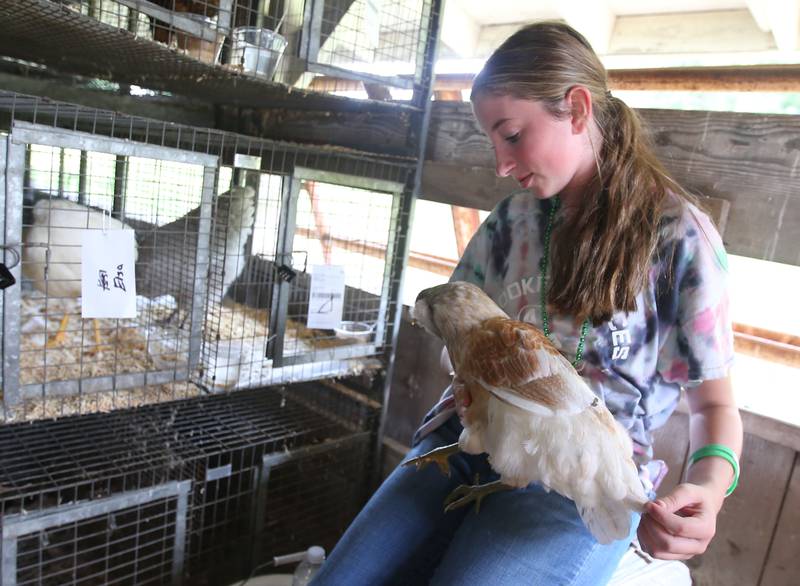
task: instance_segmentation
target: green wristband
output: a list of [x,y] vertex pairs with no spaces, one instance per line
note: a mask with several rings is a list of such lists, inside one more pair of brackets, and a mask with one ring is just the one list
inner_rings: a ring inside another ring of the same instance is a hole
[[733,468],[734,473],[734,477],[730,485],[725,494],[726,498],[734,491],[738,484],[740,471],[738,459],[734,451],[728,447],[721,444],[709,444],[698,449],[690,456],[689,461],[690,466],[702,458],[713,456],[721,457],[729,462]]

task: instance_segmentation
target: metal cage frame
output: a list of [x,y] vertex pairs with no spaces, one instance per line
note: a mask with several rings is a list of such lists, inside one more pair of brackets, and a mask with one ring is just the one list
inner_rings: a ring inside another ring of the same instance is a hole
[[[293,228],[287,220],[295,218],[298,189],[301,181],[315,180],[391,195],[391,223],[387,237],[380,297],[375,299],[378,320],[371,343],[354,343],[336,348],[317,347],[308,355],[287,355],[283,351],[285,340],[273,339],[264,355],[264,374],[240,388],[347,375],[369,364],[369,368],[389,363],[395,341],[396,313],[410,210],[409,184],[416,162],[343,149],[297,145],[214,130],[183,126],[0,91],[0,114],[10,115],[9,138],[0,141],[0,149],[5,148],[9,166],[0,168],[7,181],[0,182],[0,215],[6,264],[11,265],[20,242],[22,175],[25,141],[75,148],[90,144],[99,151],[203,164],[203,226],[214,225],[214,182],[221,169],[232,167],[234,175],[255,172],[283,177],[284,191],[281,204],[280,254],[287,254]],[[199,242],[191,326],[191,361],[178,377],[174,371],[122,374],[90,380],[55,380],[19,389],[19,286],[11,287],[0,294],[3,299],[2,381],[6,408],[27,398],[63,397],[114,388],[113,392],[145,385],[185,381],[211,391],[204,373],[192,373],[195,364],[205,365],[206,356],[215,352],[214,342],[207,339],[198,331],[209,318],[202,295],[208,297],[210,282],[205,282],[206,266],[212,271],[225,270],[209,261],[205,241]],[[290,287],[276,280],[272,285],[272,306],[268,305],[271,333],[285,333],[286,297]],[[19,281],[21,269],[18,264],[12,271]],[[199,231],[208,238],[208,229]]]
[[305,41],[300,47],[300,57],[306,62],[306,71],[360,81],[380,83],[399,88],[412,89],[421,81],[423,74],[422,58],[427,39],[428,28],[423,25],[429,19],[433,5],[429,0],[423,1],[423,7],[427,5],[427,13],[423,10],[420,16],[421,20],[419,28],[420,33],[413,76],[408,77],[379,75],[356,71],[343,67],[325,63],[320,60],[323,20],[326,6],[332,0],[308,0],[307,7],[304,12],[303,31],[303,37]]
[[[277,332],[274,342],[268,346],[268,357],[272,358],[274,367],[281,367],[311,362],[315,359],[322,361],[336,361],[376,354],[380,339],[383,340],[386,328],[385,316],[389,301],[391,270],[396,253],[393,239],[389,238],[386,252],[383,282],[376,326],[372,343],[321,350],[299,355],[288,356],[284,355],[284,347],[289,295],[291,283],[284,281],[278,281],[277,289],[273,295],[272,311],[270,313],[270,331]],[[280,259],[291,259],[293,251],[291,244],[295,234],[297,206],[301,182],[305,180],[316,181],[392,194],[392,204],[390,234],[397,231],[397,222],[400,217],[399,208],[404,185],[397,182],[362,177],[295,166],[288,187],[284,192],[282,220],[278,234],[278,244],[276,257]]]
[[[116,374],[88,379],[57,381],[20,385],[20,286],[12,287],[4,293],[5,303],[3,310],[4,399],[7,405],[14,405],[28,397],[66,395],[115,389],[121,389],[188,380],[200,357],[206,288],[204,284],[208,267],[208,245],[212,198],[219,157],[90,134],[77,131],[67,131],[21,121],[14,121],[7,141],[6,192],[0,203],[0,213],[6,216],[6,243],[13,245],[21,242],[23,182],[26,144],[37,144],[62,148],[71,148],[124,156],[133,156],[198,165],[204,167],[203,176],[200,228],[197,235],[196,259],[188,355],[186,368],[154,372]],[[11,270],[17,281],[21,282],[21,263]]]
[[[0,426],[0,535],[3,540],[0,572],[3,584],[15,584],[18,556],[31,554],[14,548],[18,538],[41,531],[172,499],[175,515],[160,521],[172,543],[171,583],[205,584],[245,577],[260,561],[308,546],[315,540],[330,548],[366,498],[374,438],[380,406],[336,385],[309,382],[285,387],[257,389],[145,406],[137,409]],[[352,463],[348,471],[337,470],[338,494],[327,496],[318,474],[333,460]],[[65,543],[94,552],[88,559],[66,561],[86,568],[104,559],[103,535],[91,534],[98,541],[81,545],[73,540]],[[276,474],[320,497],[311,503],[277,485]],[[294,536],[277,541],[268,520],[284,524],[298,522]],[[109,573],[128,566],[125,554],[134,554],[137,548],[119,543],[117,562],[106,569]],[[45,562],[51,563],[43,543],[36,548]],[[348,501],[342,503],[342,491],[345,487]],[[163,557],[158,564],[166,570]]]
[[159,486],[122,493],[88,502],[70,503],[39,511],[7,515],[2,520],[2,572],[0,572],[0,582],[6,586],[17,586],[17,540],[24,535],[41,531],[69,523],[74,523],[128,508],[147,504],[161,499],[176,498],[175,525],[171,571],[171,584],[182,584],[188,501],[192,481],[186,480],[167,483]]

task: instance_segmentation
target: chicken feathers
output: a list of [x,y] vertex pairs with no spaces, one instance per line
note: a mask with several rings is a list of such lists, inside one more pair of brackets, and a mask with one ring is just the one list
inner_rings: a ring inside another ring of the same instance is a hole
[[461,450],[471,454],[487,453],[492,467],[500,476],[503,483],[518,488],[536,482],[574,501],[585,524],[600,543],[627,538],[630,532],[631,511],[641,512],[646,498],[632,458],[632,443],[627,433],[569,363],[540,331],[532,325],[511,319],[479,288],[465,282],[455,282],[425,290],[419,295],[413,311],[415,320],[428,331],[444,339],[456,373],[469,390],[472,400],[463,415],[464,428],[458,443]]

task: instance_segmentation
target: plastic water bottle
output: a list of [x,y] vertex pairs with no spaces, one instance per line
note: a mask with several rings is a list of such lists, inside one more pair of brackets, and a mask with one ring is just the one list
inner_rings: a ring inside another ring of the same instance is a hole
[[293,575],[292,586],[304,586],[308,585],[321,566],[325,559],[325,549],[319,546],[312,546],[307,550],[304,558],[296,569]]

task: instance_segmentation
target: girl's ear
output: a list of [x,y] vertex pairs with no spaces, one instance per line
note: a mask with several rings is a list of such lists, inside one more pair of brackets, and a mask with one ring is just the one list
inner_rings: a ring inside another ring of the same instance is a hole
[[565,99],[567,108],[570,113],[572,128],[574,134],[579,134],[584,132],[592,115],[592,103],[591,92],[585,86],[577,85],[570,88],[565,95]]

